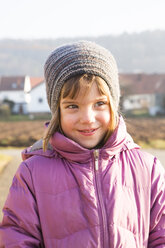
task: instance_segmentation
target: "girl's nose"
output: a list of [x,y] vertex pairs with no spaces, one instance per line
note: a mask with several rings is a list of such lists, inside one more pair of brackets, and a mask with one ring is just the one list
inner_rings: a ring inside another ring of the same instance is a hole
[[86,110],[82,111],[81,116],[81,120],[80,118],[81,123],[93,123],[95,120],[95,112],[93,110],[89,108],[90,109],[84,109]]

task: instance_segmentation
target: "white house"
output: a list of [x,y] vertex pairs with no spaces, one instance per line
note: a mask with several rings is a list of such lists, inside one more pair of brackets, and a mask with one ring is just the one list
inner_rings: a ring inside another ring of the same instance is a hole
[[155,115],[159,113],[165,114],[165,74],[124,74],[120,75],[120,81],[122,92],[122,107],[123,111],[128,111],[136,109],[146,109],[150,115]]
[[4,102],[6,100],[13,102],[12,114],[13,113],[19,114],[41,113],[50,112],[47,102],[45,85],[43,77],[16,76],[12,76],[6,77],[8,76],[4,77],[0,77],[0,103]]
[[21,113],[25,114],[29,112],[27,110],[27,106],[29,99],[29,93],[31,89],[30,77],[28,76],[15,76],[13,77],[1,77],[0,80],[0,102],[7,100],[14,102],[14,105],[12,111],[14,113]]
[[31,88],[32,86],[30,93],[30,99],[28,105],[28,113],[43,113],[50,112],[50,110],[47,101],[46,92],[46,88],[45,83],[43,79],[41,81],[37,81],[35,78],[31,78]]
[[[122,109],[124,111],[130,111],[134,109],[147,109],[150,114],[154,115],[158,113],[165,113],[165,74],[120,74],[119,78],[121,87],[121,91],[122,99],[121,97]],[[0,77],[0,102],[3,102],[5,100],[13,101],[14,105],[12,111],[14,113],[32,114],[37,113],[43,113],[50,112],[47,102],[45,84],[43,78],[24,76],[17,76],[13,77]]]
[[148,109],[153,106],[155,106],[155,96],[153,93],[152,95],[146,94],[132,94],[134,95],[129,95],[124,97],[123,105],[123,109],[125,110],[140,109]]

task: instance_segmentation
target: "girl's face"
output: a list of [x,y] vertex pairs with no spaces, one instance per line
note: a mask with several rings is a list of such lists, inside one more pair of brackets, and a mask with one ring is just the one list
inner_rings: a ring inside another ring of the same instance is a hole
[[95,81],[92,85],[90,90],[86,93],[84,92],[85,88],[80,88],[80,91],[78,95],[74,100],[69,97],[61,98],[60,102],[61,126],[63,133],[69,138],[73,140],[82,146],[89,149],[96,147],[102,140],[108,130],[110,123],[110,109],[108,96],[100,94]]

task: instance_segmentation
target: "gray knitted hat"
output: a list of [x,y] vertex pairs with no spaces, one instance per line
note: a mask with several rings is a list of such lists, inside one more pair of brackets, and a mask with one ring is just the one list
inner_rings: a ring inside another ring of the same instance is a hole
[[118,71],[115,59],[109,51],[102,47],[92,42],[88,41],[81,41],[61,46],[56,49],[51,53],[46,62],[44,68],[44,72],[46,84],[47,97],[48,103],[50,107],[52,114],[55,111],[60,94],[62,88],[66,80],[67,80],[76,75],[85,73],[94,75],[99,76],[106,82],[109,87],[110,91],[113,101],[114,106],[117,111],[119,104],[120,92],[118,78]]

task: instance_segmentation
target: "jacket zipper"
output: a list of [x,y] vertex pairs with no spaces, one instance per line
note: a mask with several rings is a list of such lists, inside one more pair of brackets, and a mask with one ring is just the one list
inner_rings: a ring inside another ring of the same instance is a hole
[[95,168],[94,172],[95,172],[96,191],[97,193],[98,203],[100,216],[101,224],[101,228],[103,228],[103,230],[101,230],[101,234],[102,236],[101,238],[103,246],[100,247],[107,248],[109,247],[108,226],[107,223],[107,218],[105,206],[102,191],[101,186],[101,182],[99,172],[99,150],[95,150],[94,152]]

